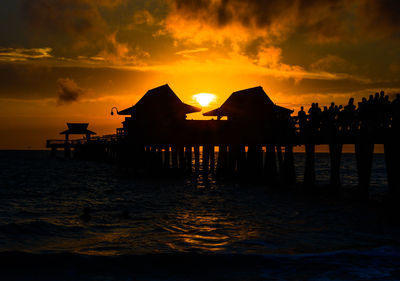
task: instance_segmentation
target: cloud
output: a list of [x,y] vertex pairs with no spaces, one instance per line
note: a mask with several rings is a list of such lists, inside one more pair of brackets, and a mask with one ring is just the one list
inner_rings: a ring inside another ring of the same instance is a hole
[[281,79],[293,79],[297,82],[303,79],[310,79],[324,81],[352,80],[364,83],[368,81],[355,75],[336,73],[331,73],[324,71],[310,71],[298,65],[292,65],[286,64],[281,61],[281,49],[275,47],[261,48],[258,54],[255,58],[251,58],[246,55],[235,52],[230,52],[224,57],[220,57],[204,60],[203,58],[191,57],[176,62],[163,65],[153,65],[138,67],[134,67],[134,69],[145,71],[153,71],[166,74],[183,75],[190,74],[194,76],[204,73],[219,75],[221,73],[228,75],[253,75],[263,77],[271,77]]
[[207,48],[197,48],[193,49],[188,49],[176,52],[175,54],[180,55],[181,55],[186,58],[192,58],[193,56],[193,54],[199,53],[206,52],[210,49]]
[[177,0],[169,0],[171,10],[165,22],[165,28],[180,40],[185,38],[194,42],[200,41],[243,40],[243,31],[247,33],[245,38],[256,38],[261,36],[276,42],[284,40],[294,32],[304,32],[310,40],[316,43],[337,42],[344,40],[361,40],[368,35],[389,38],[395,34],[399,37],[400,27],[400,2],[396,0],[357,0],[353,1],[337,0],[271,0],[267,1],[261,0],[201,0],[197,1]]
[[179,38],[188,35],[185,30],[197,30],[199,33],[191,33],[193,37],[200,36],[207,40],[212,40],[213,36],[212,32],[206,33],[206,28],[217,29],[220,31],[226,31],[218,34],[231,38],[238,35],[243,36],[243,33],[232,33],[231,30],[240,30],[249,32],[251,29],[251,34],[247,34],[248,37],[257,36],[264,36],[280,40],[297,27],[304,26],[316,32],[319,30],[327,31],[320,36],[336,37],[335,32],[340,32],[342,21],[339,20],[344,16],[345,1],[341,0],[315,1],[317,0],[273,0],[269,1],[253,0],[244,1],[238,0],[205,0],[197,1],[175,0],[170,0],[171,12],[166,21],[166,29]]
[[176,54],[181,55],[187,54],[191,54],[200,52],[204,52],[210,50],[207,48],[198,48],[194,49],[184,50],[176,52]]
[[72,79],[68,78],[61,78],[57,80],[58,89],[57,92],[58,99],[57,97],[57,103],[58,105],[69,104],[77,101],[84,95],[89,91],[86,89],[80,88]]
[[105,42],[104,49],[97,54],[96,57],[91,57],[92,60],[102,61],[110,64],[124,66],[135,65],[137,66],[145,64],[144,59],[148,58],[150,55],[149,53],[143,50],[138,46],[133,48],[126,43],[121,43],[117,40],[116,35],[118,34],[114,33],[107,37]]
[[329,55],[327,56],[322,58],[316,61],[310,65],[311,69],[314,71],[324,71],[334,73],[344,73],[355,72],[357,68],[355,65],[350,63],[344,59],[338,56],[333,55]]
[[56,0],[37,0],[33,1],[29,0],[22,0],[22,3],[21,7],[23,16],[30,26],[37,31],[60,33],[64,35],[77,36],[84,36],[94,32],[98,32],[105,26],[96,4],[93,3],[96,1],[80,0]]
[[142,25],[144,24],[149,25],[153,25],[157,22],[153,15],[147,10],[141,10],[135,12],[133,18],[133,23],[135,24]]
[[[103,66],[143,64],[143,58],[148,58],[149,54],[138,44],[131,42],[131,35],[126,36],[127,31],[133,32],[130,26],[144,24],[150,25],[156,22],[150,12],[146,10],[133,8],[128,5],[129,0],[101,0],[97,1],[87,0],[22,0],[21,10],[23,17],[31,32],[33,41],[50,42],[54,50],[54,56],[81,63],[98,64]],[[122,13],[125,6],[128,10]]]
[[52,52],[52,48],[29,48],[31,49],[23,48],[0,48],[0,61],[11,62],[21,61],[34,60],[40,59],[51,58],[52,56],[50,53]]
[[[54,64],[102,67],[132,68],[136,70],[157,69],[167,73],[186,64],[193,65],[204,72],[213,72],[215,68],[227,71],[258,73],[280,78],[294,78],[311,77],[334,80],[339,79],[359,79],[354,72],[359,71],[358,76],[364,75],[377,78],[369,69],[375,55],[373,48],[365,61],[360,59],[362,52],[353,57],[343,48],[342,41],[353,44],[358,40],[363,40],[364,35],[396,38],[399,28],[397,13],[399,4],[395,1],[385,0],[357,0],[353,1],[337,0],[197,0],[157,0],[147,1],[121,0],[117,1],[107,0],[20,0],[24,18],[33,31],[31,40],[41,42],[41,46],[51,46],[54,51],[48,52]],[[13,60],[27,60],[14,55]],[[8,60],[4,54],[0,60]],[[41,36],[35,39],[38,32]]]
[[[218,50],[222,58],[232,53],[250,58],[247,63],[255,65],[260,72],[272,74],[276,77],[322,77],[329,80],[346,79],[363,81],[379,79],[382,74],[396,59],[397,55],[393,53],[391,62],[382,60],[378,65],[375,60],[380,51],[379,46],[385,46],[393,51],[393,47],[398,48],[400,41],[400,2],[393,0],[356,0],[352,1],[338,0],[249,0],[245,1],[239,0],[168,0],[170,10],[164,22],[164,31],[174,38],[174,44],[189,49],[208,47],[211,51]],[[352,55],[346,50],[360,48],[356,55]],[[371,46],[372,42],[379,43]]]
[[373,36],[375,38],[392,38],[394,35],[396,39],[400,39],[400,2],[396,0],[360,0],[361,4],[358,13],[359,18],[363,28],[368,31],[369,37]]

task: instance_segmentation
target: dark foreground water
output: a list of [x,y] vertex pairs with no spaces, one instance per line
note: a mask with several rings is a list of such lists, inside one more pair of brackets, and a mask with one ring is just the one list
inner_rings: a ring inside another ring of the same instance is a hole
[[[329,178],[329,159],[327,154],[317,154],[317,180],[321,185],[314,194],[305,194],[297,188],[267,188],[260,184],[224,182],[200,174],[168,179],[132,178],[112,164],[50,158],[47,152],[35,151],[0,151],[0,280],[269,280],[400,280],[400,231],[397,215],[389,219],[379,202],[387,187],[385,176],[383,155],[375,155],[372,179],[372,202],[364,202],[351,199],[351,187],[357,184],[354,155],[344,154],[342,164],[342,179],[347,191],[339,193],[324,190]],[[304,168],[302,154],[295,154],[299,178]]]

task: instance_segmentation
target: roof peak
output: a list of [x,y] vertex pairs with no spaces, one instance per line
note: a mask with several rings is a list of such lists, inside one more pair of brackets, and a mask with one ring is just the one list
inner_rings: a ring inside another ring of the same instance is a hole
[[257,87],[253,87],[240,90],[234,92],[232,93],[242,92],[249,91],[257,89],[259,89],[263,90],[263,87],[261,86],[255,86]]
[[161,88],[167,88],[171,89],[172,88],[168,85],[170,84],[165,84],[158,86],[154,88],[147,90],[150,91],[155,90]]
[[61,134],[96,134],[96,133],[89,130],[87,128],[89,124],[90,123],[73,123],[67,122],[67,125],[68,129],[60,133]]
[[228,116],[239,115],[244,117],[247,116],[261,116],[265,115],[273,116],[280,107],[276,106],[266,93],[261,86],[258,86],[237,91],[232,93],[224,103],[218,108],[208,112],[203,113],[204,116]]
[[183,103],[180,99],[167,83],[165,84],[148,90],[145,95],[141,97],[135,105],[131,107],[118,112],[119,115],[128,115],[139,114],[139,112],[145,114],[149,114],[150,110],[157,112],[180,112],[189,113],[201,111],[201,109],[187,104]]

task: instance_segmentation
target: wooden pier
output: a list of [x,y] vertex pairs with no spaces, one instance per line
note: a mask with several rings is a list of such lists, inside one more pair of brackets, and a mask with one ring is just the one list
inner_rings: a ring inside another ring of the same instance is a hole
[[[291,117],[292,111],[275,105],[260,87],[248,89],[234,93],[221,107],[203,114],[207,116],[217,116],[216,120],[186,120],[186,114],[200,109],[182,103],[167,85],[166,85],[150,90],[135,106],[116,113],[128,116],[123,123],[123,128],[117,129],[117,134],[100,138],[88,138],[76,141],[62,140],[48,141],[46,146],[54,151],[61,147],[68,158],[72,154],[75,158],[108,161],[112,161],[138,172],[153,175],[164,175],[173,172],[182,173],[202,172],[224,177],[230,177],[261,181],[273,185],[280,183],[287,185],[294,185],[296,181],[293,147],[301,145],[305,145],[305,166],[303,182],[305,188],[313,188],[315,184],[315,145],[325,144],[329,146],[330,166],[330,185],[336,187],[340,186],[340,167],[343,144],[352,144],[355,148],[359,188],[363,196],[368,196],[370,181],[374,144],[384,144],[385,156],[390,194],[398,198],[400,191],[400,183],[398,171],[400,157],[398,115],[389,116],[382,123],[371,125],[361,118],[351,119],[348,126],[345,120],[336,123],[336,115],[328,120],[315,120],[313,113]],[[222,116],[228,116],[227,120],[222,120]]]

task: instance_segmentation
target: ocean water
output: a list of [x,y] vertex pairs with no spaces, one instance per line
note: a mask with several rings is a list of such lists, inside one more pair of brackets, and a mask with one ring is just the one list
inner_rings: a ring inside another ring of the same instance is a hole
[[[344,154],[342,160],[342,181],[345,188],[339,193],[328,190],[326,185],[329,181],[329,158],[327,154],[316,154],[316,167],[317,191],[305,194],[300,188],[271,187],[245,182],[221,181],[212,176],[199,173],[180,177],[156,178],[130,176],[127,171],[111,164],[50,157],[47,151],[0,151],[0,272],[0,280],[270,280],[400,280],[400,229],[397,218],[388,217],[379,201],[387,191],[387,186],[383,154],[374,155],[371,188],[371,202],[352,199],[352,190],[357,183],[354,154]],[[303,154],[295,154],[297,178],[301,181],[304,161]]]

